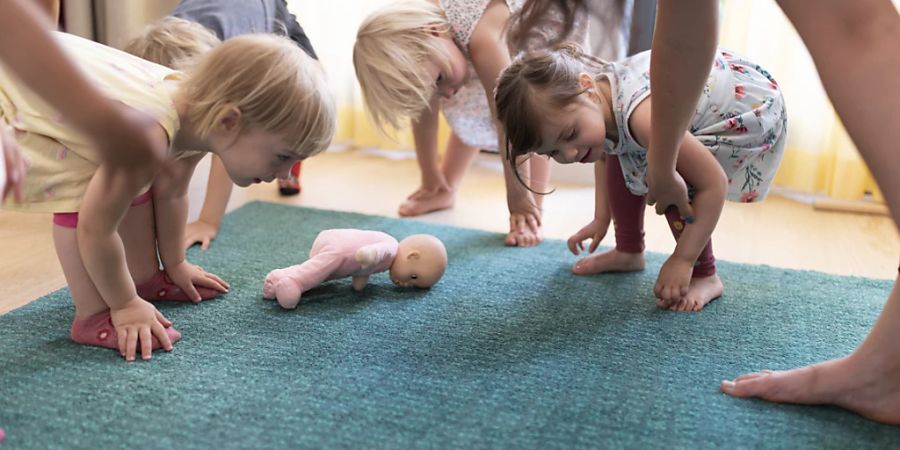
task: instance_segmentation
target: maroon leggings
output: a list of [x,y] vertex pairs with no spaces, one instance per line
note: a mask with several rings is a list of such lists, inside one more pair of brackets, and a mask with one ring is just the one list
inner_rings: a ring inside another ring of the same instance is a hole
[[[644,249],[644,229],[643,224],[646,201],[645,197],[632,194],[627,188],[617,155],[608,154],[606,158],[606,184],[611,212],[614,224],[616,241],[616,250],[625,253],[641,253]],[[711,240],[705,246],[694,265],[692,277],[697,278],[707,277],[716,273],[715,258],[713,254]],[[666,212],[666,217],[676,241],[680,236],[685,224],[681,219],[676,208],[670,207]]]

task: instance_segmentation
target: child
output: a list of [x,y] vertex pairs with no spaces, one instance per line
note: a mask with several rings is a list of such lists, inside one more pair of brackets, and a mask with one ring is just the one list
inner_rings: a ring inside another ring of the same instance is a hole
[[[153,62],[178,70],[222,41],[246,33],[263,32],[286,35],[311,57],[317,59],[315,52],[307,36],[294,15],[289,12],[285,0],[265,0],[258,2],[248,2],[244,0],[182,0],[169,16],[145,28],[142,33],[127,44],[125,51]],[[202,249],[207,249],[217,233],[227,205],[233,186],[219,159],[212,156],[206,197],[198,219],[188,224],[184,241],[185,249],[199,242]],[[299,178],[302,162],[298,161],[292,168],[287,178],[277,180],[281,195],[297,195],[301,190]]]
[[[497,76],[510,61],[511,51],[505,43],[504,32],[508,17],[521,7],[522,0],[410,0],[396,2],[373,13],[360,25],[354,50],[354,65],[369,113],[377,126],[399,128],[406,117],[411,119],[417,157],[422,176],[421,185],[399,208],[399,216],[414,216],[452,207],[464,173],[480,149],[502,150],[503,130],[496,127],[493,117],[493,96],[486,94],[493,92]],[[531,246],[540,243],[541,201],[516,182],[508,167],[504,167],[511,229],[505,239],[506,245]],[[549,180],[549,161],[536,160],[524,166],[530,185],[542,188]],[[438,114],[442,111],[450,124],[452,133],[447,143],[442,167],[437,166],[437,141]],[[586,21],[581,21],[571,39],[583,39],[586,34]],[[556,28],[555,17],[550,17],[542,27],[551,36]]]
[[[585,238],[592,238],[591,252],[606,233],[611,213],[615,221],[616,249],[578,261],[573,270],[579,274],[643,269],[643,215],[646,191],[646,146],[650,130],[649,51],[615,63],[605,63],[583,54],[577,45],[569,44],[557,50],[535,51],[515,61],[499,78],[496,94],[498,117],[507,130],[510,162],[527,153],[548,155],[561,163],[596,163],[596,219],[569,239],[569,248],[577,255]],[[662,267],[655,288],[659,306],[677,310],[698,310],[722,294],[724,289],[715,269],[710,239],[725,200],[748,202],[764,200],[781,158],[786,137],[786,115],[783,99],[776,83],[764,69],[728,51],[720,50],[687,134],[683,138],[676,170],[691,184],[695,221],[682,222],[673,207],[666,214],[677,241],[676,250]]]
[[447,254],[443,243],[433,235],[421,234],[408,236],[399,242],[390,235],[377,231],[350,229],[333,229],[320,232],[312,246],[309,259],[301,264],[271,271],[266,277],[263,288],[264,298],[275,298],[283,308],[292,309],[299,303],[302,293],[311,289],[325,281],[351,276],[353,290],[361,291],[372,274],[389,270],[391,280],[399,286],[423,288],[429,288],[439,281],[447,267]]
[[[128,360],[133,361],[138,341],[143,359],[149,359],[153,348],[171,349],[180,336],[148,300],[181,298],[200,302],[199,286],[209,294],[227,292],[228,284],[186,261],[181,243],[185,221],[188,183],[194,167],[207,151],[219,155],[234,182],[243,186],[286,175],[293,162],[324,150],[334,133],[334,103],[326,94],[323,74],[307,55],[285,39],[266,35],[250,35],[234,39],[214,49],[186,76],[111,48],[67,34],[57,33],[55,38],[81,65],[81,69],[113,99],[150,115],[159,123],[152,139],[172,149],[161,166],[125,168],[101,163],[95,151],[63,118],[0,70],[0,119],[14,128],[18,145],[31,165],[23,187],[23,204],[6,206],[24,211],[53,212],[55,245],[76,309],[71,335],[77,343],[117,349]],[[159,271],[160,258],[164,271]]]

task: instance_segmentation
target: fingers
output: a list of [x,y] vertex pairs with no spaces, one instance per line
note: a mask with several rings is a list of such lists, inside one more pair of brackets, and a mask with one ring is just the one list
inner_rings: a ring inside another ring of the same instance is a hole
[[680,217],[685,220],[686,224],[692,224],[694,221],[694,214],[693,209],[690,202],[685,199],[676,205],[679,212]]
[[152,358],[152,349],[151,328],[147,327],[141,327],[139,330],[139,338],[141,350],[141,355],[143,360],[148,360]]
[[583,248],[581,242],[577,239],[577,235],[572,235],[567,241],[567,246],[569,250],[573,255],[577,256]]
[[134,361],[135,359],[136,350],[138,338],[138,332],[130,327],[126,327],[126,348],[125,357],[126,361]]
[[127,329],[124,327],[116,327],[117,339],[117,346],[121,356],[126,357],[127,339]]
[[[150,329],[152,333],[159,341],[162,347],[166,351],[172,351],[173,345],[166,330],[171,324],[170,322],[169,325],[165,326],[158,324],[153,325]],[[152,339],[150,338],[150,334],[148,331],[148,342],[152,343]]]
[[591,237],[591,243],[588,251],[589,253],[593,253],[598,247],[602,239],[602,237],[595,235]]
[[156,310],[155,315],[156,313],[156,319],[162,324],[164,328],[168,328],[172,326],[172,322],[167,319],[160,311]]
[[201,249],[204,250],[208,250],[208,249],[210,245],[211,239],[207,236],[208,237],[204,237],[201,241]]
[[529,228],[532,232],[536,234],[539,232],[540,222],[539,218],[534,215],[528,215],[526,221]]

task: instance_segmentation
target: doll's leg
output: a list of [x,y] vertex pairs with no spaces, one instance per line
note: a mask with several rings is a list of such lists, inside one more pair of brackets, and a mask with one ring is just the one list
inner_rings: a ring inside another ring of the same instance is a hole
[[411,195],[400,206],[398,214],[405,217],[416,216],[453,207],[455,203],[456,195],[466,172],[478,153],[478,149],[464,144],[455,132],[451,133],[446,145],[446,149],[440,170],[446,185],[439,188],[427,187],[424,182],[422,187]]
[[[679,301],[667,303],[660,299],[657,303],[659,307],[680,311],[698,311],[711,301],[721,296],[724,291],[724,285],[716,273],[715,259],[712,249],[711,238],[701,252],[694,266],[687,295]],[[685,225],[675,208],[670,207],[665,214],[673,235],[678,240]]]
[[264,297],[270,299],[275,298],[283,308],[292,309],[296,307],[300,300],[302,293],[317,286],[329,278],[340,265],[340,257],[330,253],[320,253],[312,255],[305,263],[281,269],[277,269],[270,272],[264,281],[263,292]]
[[634,195],[627,189],[618,158],[614,155],[607,155],[605,169],[605,185],[615,231],[616,247],[611,250],[586,257],[578,261],[573,269],[576,274],[589,274],[611,272],[629,272],[643,270],[645,266],[644,251],[644,226],[645,196]]

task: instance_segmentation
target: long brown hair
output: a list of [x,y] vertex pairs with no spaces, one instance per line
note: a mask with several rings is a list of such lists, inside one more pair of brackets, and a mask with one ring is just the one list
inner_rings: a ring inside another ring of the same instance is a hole
[[[578,18],[590,13],[599,19],[606,29],[618,26],[624,14],[625,0],[526,0],[522,8],[512,15],[508,23],[509,28],[508,33],[509,41],[513,48],[522,48],[542,21],[554,9],[561,15],[563,28],[555,40],[552,40],[546,44],[551,48],[560,43],[570,34]],[[600,8],[601,3],[606,7]]]
[[518,158],[531,152],[542,145],[541,130],[548,117],[557,116],[566,108],[576,101],[579,96],[586,91],[579,82],[580,74],[586,72],[596,77],[609,63],[586,54],[575,42],[565,42],[552,49],[542,49],[526,53],[516,58],[499,76],[496,89],[494,93],[497,118],[505,131],[506,161],[512,168],[518,180],[526,186],[518,172],[516,162]]

